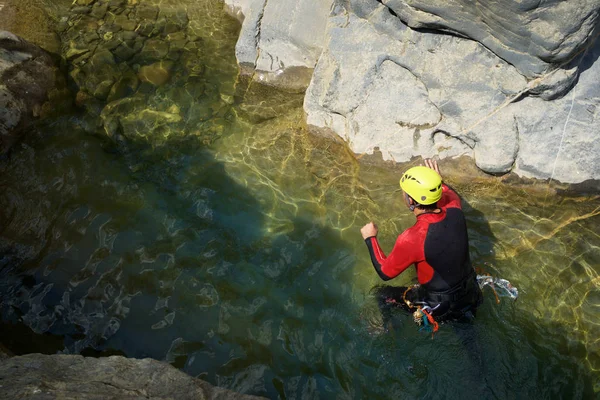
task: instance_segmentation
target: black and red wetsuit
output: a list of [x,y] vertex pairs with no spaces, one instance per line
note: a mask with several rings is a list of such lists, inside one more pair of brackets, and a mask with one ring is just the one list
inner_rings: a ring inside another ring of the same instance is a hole
[[[480,291],[476,284],[475,275],[470,259],[466,221],[462,211],[460,197],[444,183],[442,197],[437,203],[440,212],[428,212],[418,215],[416,223],[398,236],[392,252],[386,257],[375,236],[370,237],[365,240],[370,253],[372,262],[378,275],[386,281],[397,276],[413,264],[416,266],[417,277],[421,287],[418,295],[419,299],[415,299],[413,292],[412,301],[424,301],[433,307],[439,304],[444,303],[438,315],[451,311],[456,311],[470,307],[474,309],[480,302]],[[397,301],[399,290],[393,296]],[[387,297],[393,293],[388,290]]]

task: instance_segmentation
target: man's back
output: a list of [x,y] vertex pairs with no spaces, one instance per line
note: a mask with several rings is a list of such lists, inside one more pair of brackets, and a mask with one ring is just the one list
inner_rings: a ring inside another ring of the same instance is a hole
[[[429,222],[424,242],[424,250],[425,260],[435,272],[430,281],[425,284],[428,290],[439,292],[449,290],[459,284],[473,272],[470,260],[467,228],[464,214],[460,208],[448,208],[442,207],[443,219]],[[421,218],[426,219],[428,215],[424,214]]]

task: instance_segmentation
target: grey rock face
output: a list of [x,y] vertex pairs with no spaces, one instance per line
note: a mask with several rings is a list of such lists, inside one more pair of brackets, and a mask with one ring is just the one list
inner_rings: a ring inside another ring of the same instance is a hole
[[511,104],[507,111],[515,114],[519,133],[519,150],[514,170],[517,174],[529,177],[544,178],[552,178],[563,182],[576,183],[591,179],[600,179],[600,84],[600,41],[587,52],[581,63],[581,73],[577,83],[565,97],[549,102],[536,98],[525,98],[520,103]]
[[48,113],[48,98],[56,98],[57,87],[65,85],[51,56],[43,50],[6,31],[0,31],[0,155],[5,154],[22,135],[24,128],[36,118]]
[[[497,174],[513,171],[523,176],[554,179],[570,183],[600,178],[600,142],[596,139],[600,126],[598,117],[600,65],[597,61],[600,44],[581,54],[578,63],[529,81],[517,69],[476,42],[454,36],[412,30],[393,15],[381,3],[360,1],[353,6],[337,5],[329,19],[324,48],[305,98],[304,107],[309,125],[320,131],[331,131],[344,138],[356,153],[370,153],[379,148],[385,160],[406,161],[417,155],[448,157],[464,154],[472,156],[478,167],[487,172]],[[570,91],[565,97],[555,95],[558,91]],[[582,72],[576,82],[574,68]]]
[[569,62],[577,54],[591,43],[599,31],[600,2],[593,0],[577,0],[567,1],[553,0],[541,2],[537,0],[516,1],[512,0],[446,0],[442,1],[430,0],[383,0],[381,1],[411,27],[451,31],[480,42],[500,57],[514,65],[524,75],[530,78],[541,74],[556,66]]
[[241,34],[236,47],[236,54],[242,73],[252,75],[256,81],[294,91],[304,90],[310,81],[311,75],[321,52],[327,18],[333,0],[307,0],[285,1],[263,0],[226,0],[226,5],[231,14],[243,21]]
[[[404,25],[380,4],[370,10],[364,10],[369,19],[361,18],[342,7],[329,20],[326,46],[315,71],[312,83],[307,91],[304,105],[309,125],[331,130],[346,139],[356,153],[371,153],[377,146],[385,158],[404,162],[414,156],[439,154],[442,158],[466,154],[472,155],[475,148],[483,149],[491,141],[486,133],[467,129],[473,124],[526,86],[526,81],[513,67],[499,59],[475,42],[455,37],[416,32]],[[505,150],[485,155],[487,165],[496,172],[510,168],[515,156],[516,139],[513,134]]]
[[116,356],[105,358],[85,358],[81,356],[31,354],[23,356],[0,360],[0,397],[4,399],[121,399],[213,399],[225,400],[229,399],[244,400],[261,399],[261,397],[240,394],[210,385],[206,382],[187,375],[168,364],[150,359],[137,360]]

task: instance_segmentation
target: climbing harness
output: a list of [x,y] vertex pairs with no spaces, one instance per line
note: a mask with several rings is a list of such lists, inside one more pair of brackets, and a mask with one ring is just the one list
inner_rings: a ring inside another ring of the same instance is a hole
[[[413,315],[414,322],[420,327],[419,331],[424,331],[432,334],[432,338],[439,329],[439,325],[433,316],[433,311],[441,305],[439,303],[433,308],[429,306],[427,302],[421,301],[412,301],[407,298],[410,291],[418,289],[420,287],[419,283],[411,286],[407,287],[402,296],[403,301],[409,309],[414,310]],[[491,288],[495,296],[497,303],[500,303],[500,297],[508,297],[514,300],[518,299],[518,289],[505,279],[493,277],[477,268],[476,282],[481,290],[486,286]],[[392,299],[387,299],[388,302],[397,303]]]
[[[433,334],[439,330],[439,325],[437,321],[436,322],[432,314],[432,313],[439,305],[439,304],[432,308],[424,302],[412,302],[406,298],[409,291],[417,288],[421,285],[416,284],[408,287],[403,294],[403,300],[406,305],[411,309],[417,308],[413,313],[413,320],[418,326],[422,326],[418,331],[424,331],[432,333],[432,340],[435,335]],[[417,303],[424,304],[426,305],[412,305]]]
[[420,285],[414,285],[407,287],[407,288],[404,292],[402,297],[405,304],[410,308],[415,308],[412,304],[406,297],[409,291],[419,286]]

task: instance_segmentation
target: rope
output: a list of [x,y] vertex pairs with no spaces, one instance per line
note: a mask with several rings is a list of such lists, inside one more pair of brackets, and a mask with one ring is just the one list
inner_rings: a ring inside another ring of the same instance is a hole
[[411,301],[409,300],[407,300],[406,296],[410,290],[411,290],[419,286],[420,285],[414,285],[407,287],[407,288],[404,292],[402,298],[405,304],[410,308],[417,308],[413,306]]
[[424,314],[423,319],[424,326],[419,330],[424,330],[428,331],[432,333],[432,340],[434,336],[434,333],[438,331],[439,327],[438,323],[434,319],[431,313],[426,310],[424,308],[420,310]]

